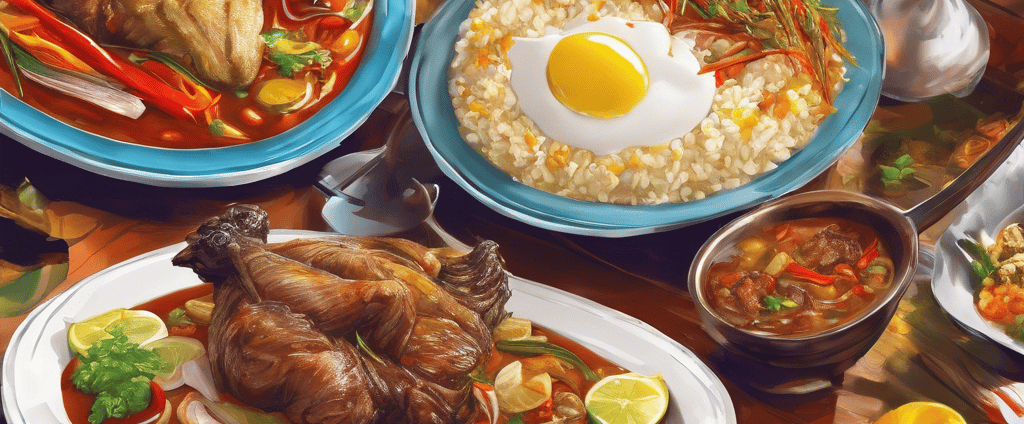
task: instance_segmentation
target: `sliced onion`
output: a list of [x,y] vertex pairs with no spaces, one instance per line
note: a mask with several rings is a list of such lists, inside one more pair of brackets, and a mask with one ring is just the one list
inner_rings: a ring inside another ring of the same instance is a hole
[[219,395],[216,389],[208,356],[205,354],[195,359],[182,364],[182,378],[185,384],[195,389],[207,399],[217,402],[220,401]]
[[138,97],[113,87],[104,84],[100,84],[47,68],[48,73],[42,69],[32,70],[22,67],[21,71],[28,79],[66,95],[74,97],[132,119],[138,119],[147,108]]

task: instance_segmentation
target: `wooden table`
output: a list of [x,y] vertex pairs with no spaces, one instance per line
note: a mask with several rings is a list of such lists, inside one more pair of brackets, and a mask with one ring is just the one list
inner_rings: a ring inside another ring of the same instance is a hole
[[[323,157],[280,176],[238,187],[199,189],[158,188],[98,176],[37,153],[0,135],[0,188],[0,208],[12,201],[11,189],[27,179],[49,202],[44,206],[56,234],[69,242],[70,266],[67,279],[46,297],[50,297],[100,270],[153,249],[180,242],[199,223],[234,203],[256,203],[269,212],[272,228],[329,230],[320,215],[324,197],[311,185],[322,166],[331,158],[381,144],[381,129],[391,116],[378,110],[365,125],[338,148]],[[697,249],[715,231],[736,214],[666,233],[612,240],[555,233],[530,227],[491,211],[441,175],[436,180],[442,190],[436,216],[441,226],[465,241],[488,239],[498,242],[510,272],[587,298],[642,320],[697,353],[719,375],[726,375],[714,359],[718,348],[701,327],[686,287],[686,271]],[[773,397],[744,388],[743,382],[723,378],[741,423],[868,423],[888,410],[912,400],[932,400],[948,404],[973,422],[986,422],[986,416],[920,365],[914,345],[936,334],[956,340],[967,337],[943,315],[931,297],[926,277],[915,282],[883,337],[865,357],[847,373],[840,389],[801,397]],[[1018,63],[1024,62],[1020,32],[1011,26],[1024,22],[1022,4],[990,2],[975,2],[994,28],[993,60],[985,83],[1000,87],[998,93],[1016,93],[1006,82],[1024,82]],[[806,187],[852,188],[842,161]],[[873,122],[898,121],[906,112],[907,105],[883,103]],[[0,346],[6,346],[24,315],[0,319]],[[948,217],[921,234],[922,244],[927,247],[941,234],[948,222]],[[1011,357],[1007,376],[1019,381],[1024,379],[1020,358]],[[1019,99],[997,107],[1011,116],[1020,109]],[[430,237],[427,229],[421,227],[405,235],[422,241]],[[426,19],[430,4],[421,1],[419,19]],[[978,104],[992,104],[991,98],[977,98]],[[870,144],[870,140],[861,140],[858,149]]]

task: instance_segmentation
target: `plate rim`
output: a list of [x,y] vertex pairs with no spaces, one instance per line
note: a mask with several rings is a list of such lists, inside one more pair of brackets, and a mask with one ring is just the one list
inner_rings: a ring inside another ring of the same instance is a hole
[[[73,127],[29,105],[5,90],[0,89],[0,109],[17,108],[22,112],[17,116],[0,112],[0,132],[35,151],[69,164],[103,176],[161,187],[182,188],[199,188],[241,185],[258,181],[284,173],[314,159],[335,148],[365,122],[373,111],[398,84],[403,64],[411,49],[415,22],[415,2],[406,0],[384,0],[374,10],[374,24],[370,30],[375,55],[364,54],[363,60],[378,59],[374,69],[383,68],[380,75],[363,71],[361,80],[366,81],[367,89],[343,108],[322,109],[296,126],[279,135],[239,145],[216,148],[190,149],[176,149],[146,146],[115,140]],[[352,122],[342,131],[313,137],[327,122],[347,115]],[[138,166],[134,160],[140,155],[161,155],[171,158],[156,166]],[[196,160],[207,161],[205,168],[185,171],[178,170],[174,165]],[[232,164],[232,158],[243,157],[269,158],[260,163],[255,160],[242,166]],[[54,133],[67,135],[69,139],[85,141],[51,141],[44,137]],[[83,146],[89,150],[110,152],[100,156],[82,150]],[[26,121],[32,125],[19,124],[15,119]],[[279,144],[287,144],[288,150],[279,149]],[[361,65],[356,72],[367,68]]]
[[[480,185],[480,181],[490,175],[465,175],[434,144],[466,142],[445,123],[442,134],[437,134],[440,121],[446,121],[455,117],[428,115],[421,93],[432,89],[420,81],[425,69],[433,70],[439,62],[446,70],[454,49],[448,48],[448,58],[430,60],[427,55],[436,54],[438,49],[424,47],[437,37],[434,32],[451,30],[453,21],[461,23],[472,4],[472,0],[452,0],[444,4],[426,23],[414,53],[410,75],[410,101],[414,121],[429,150],[443,172],[475,198],[500,214],[540,228],[589,236],[612,237],[626,237],[670,230],[701,222],[751,207],[770,198],[781,196],[799,188],[803,184],[787,183],[775,188],[756,187],[756,182],[772,174],[766,173],[739,188],[723,191],[702,200],[681,203],[643,206],[605,204],[568,199],[514,182],[507,174],[498,175],[498,191]],[[846,139],[824,157],[813,157],[806,147],[795,153],[795,157],[806,151],[804,163],[820,163],[822,173],[854,144],[869,121],[881,94],[885,49],[880,29],[863,4],[854,0],[832,0],[844,3],[842,8],[859,17],[858,22],[869,30],[870,46],[878,45],[878,51],[862,59],[862,67],[871,64],[878,74],[864,75],[863,92],[850,94],[854,106],[844,120],[834,125],[838,127],[835,133],[827,136],[847,135]],[[652,222],[636,221],[630,224],[579,219],[578,209],[599,209],[591,214],[601,216],[610,212],[618,217],[650,215],[652,210],[661,215]],[[530,198],[556,202],[569,209],[553,215],[526,202]],[[508,194],[504,186],[520,185],[527,195]],[[472,162],[482,161],[489,165],[482,157],[474,157]],[[726,201],[717,208],[710,202]],[[833,114],[829,119],[838,120],[843,117]],[[470,147],[468,152],[480,155]],[[810,171],[794,171],[804,175]],[[692,215],[679,219],[680,214]]]
[[[183,241],[165,247],[152,250],[106,268],[82,280],[34,309],[18,327],[14,333],[3,360],[0,384],[4,414],[12,424],[26,424],[23,412],[17,406],[18,402],[17,391],[14,385],[14,375],[18,373],[19,347],[26,348],[22,343],[33,343],[26,347],[34,351],[43,346],[44,331],[34,327],[44,326],[71,302],[90,294],[82,290],[100,288],[109,278],[116,278],[116,273],[127,272],[174,255],[186,245]],[[719,421],[728,424],[736,424],[736,412],[730,396],[721,379],[692,351],[647,323],[621,312],[580,296],[508,273],[510,283],[514,283],[513,294],[518,291],[531,296],[556,299],[563,304],[569,304],[581,310],[605,317],[616,325],[630,330],[660,348],[691,373],[694,378],[702,382],[710,398],[718,402],[710,406],[722,414]],[[284,239],[327,235],[332,233],[302,230],[271,230],[271,237]],[[196,285],[203,283],[196,278]],[[32,334],[34,330],[40,334]]]

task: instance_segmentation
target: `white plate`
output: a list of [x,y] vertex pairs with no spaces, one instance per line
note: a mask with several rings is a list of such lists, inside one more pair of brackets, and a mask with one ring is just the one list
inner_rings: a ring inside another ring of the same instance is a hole
[[[2,385],[3,407],[9,423],[68,423],[59,388],[60,375],[72,355],[66,343],[66,323],[84,319],[113,308],[133,306],[174,291],[201,284],[190,269],[171,266],[170,259],[184,247],[184,242],[142,255],[111,267],[77,284],[31,313],[14,334],[3,362]],[[623,367],[644,374],[662,373],[672,395],[666,424],[735,424],[736,418],[730,397],[722,383],[695,354],[650,326],[636,319],[583,298],[534,282],[510,276],[512,296],[507,305],[508,310],[569,337]],[[274,231],[269,238],[276,242],[317,234],[297,231]]]
[[947,229],[938,242],[931,285],[934,296],[941,307],[962,327],[1018,353],[1024,355],[1024,344],[1008,336],[1002,327],[981,317],[974,304],[974,290],[972,285],[976,278],[968,260],[956,245],[957,240],[967,238],[978,240],[983,232],[993,238],[1006,224],[1024,219],[1024,145],[1021,145],[999,169],[983,185],[951,213],[958,216]]

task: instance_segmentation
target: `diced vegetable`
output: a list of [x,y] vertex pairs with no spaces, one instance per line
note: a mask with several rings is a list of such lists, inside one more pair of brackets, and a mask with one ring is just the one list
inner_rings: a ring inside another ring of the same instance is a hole
[[784,308],[794,308],[798,306],[795,302],[787,298],[770,295],[766,295],[761,299],[767,309],[773,311],[778,311]]
[[256,99],[259,104],[269,111],[277,113],[286,113],[297,109],[309,101],[312,95],[312,86],[308,82],[286,78],[275,78],[267,81],[261,84],[256,95]]
[[777,277],[785,270],[787,265],[794,262],[791,256],[785,252],[778,252],[764,269],[764,273]]

